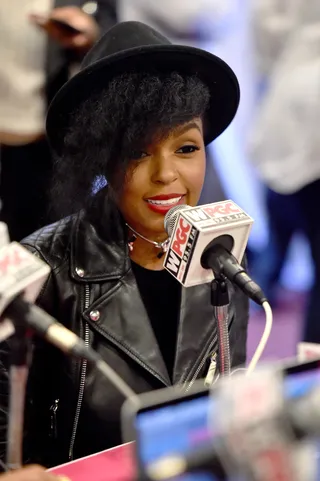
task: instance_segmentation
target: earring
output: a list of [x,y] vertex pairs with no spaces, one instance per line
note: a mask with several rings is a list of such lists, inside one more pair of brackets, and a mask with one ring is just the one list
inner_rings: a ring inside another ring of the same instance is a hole
[[130,252],[134,251],[133,250],[133,244],[135,241],[137,237],[134,235],[129,239],[128,243],[128,247]]

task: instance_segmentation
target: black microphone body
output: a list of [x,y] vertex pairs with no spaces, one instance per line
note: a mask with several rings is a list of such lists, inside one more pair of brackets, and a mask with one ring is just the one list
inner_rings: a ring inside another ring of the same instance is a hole
[[219,243],[219,236],[215,241],[214,245],[207,247],[204,251],[201,258],[201,265],[207,269],[212,269],[216,277],[224,276],[237,286],[255,302],[261,305],[268,300],[261,289],[250,277],[242,266],[238,263],[236,259],[223,245],[223,239],[221,239],[221,243]]
[[6,308],[1,317],[6,317],[14,320],[15,330],[19,325],[21,330],[23,326],[27,326],[62,350],[76,357],[83,358],[95,363],[98,359],[98,355],[93,350],[89,349],[81,339],[73,333],[60,324],[47,313],[37,306],[25,301],[20,297],[16,297]]
[[87,346],[84,341],[71,331],[58,322],[54,318],[37,306],[28,302],[24,301],[21,297],[17,297],[8,305],[0,319],[0,324],[2,316],[8,318],[12,319],[14,324],[18,323],[20,326],[25,325],[37,334],[43,337],[49,342],[64,352],[77,358],[85,359],[96,366],[108,380],[112,382],[113,384],[125,398],[130,398],[135,396],[136,394],[108,364],[104,362],[100,355],[92,348]]

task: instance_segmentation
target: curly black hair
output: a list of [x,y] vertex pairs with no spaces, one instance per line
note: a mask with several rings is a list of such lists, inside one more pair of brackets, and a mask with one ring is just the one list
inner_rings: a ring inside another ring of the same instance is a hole
[[205,84],[195,76],[183,76],[176,72],[165,74],[142,73],[122,74],[114,78],[103,91],[95,92],[74,111],[69,122],[69,128],[64,141],[63,155],[55,160],[55,170],[53,179],[52,200],[55,215],[62,218],[90,205],[93,195],[93,187],[98,179],[106,179],[115,188],[119,188],[123,183],[128,163],[134,158],[134,153],[147,145],[157,136],[164,137],[174,128],[196,117],[204,117],[209,101],[209,90]]

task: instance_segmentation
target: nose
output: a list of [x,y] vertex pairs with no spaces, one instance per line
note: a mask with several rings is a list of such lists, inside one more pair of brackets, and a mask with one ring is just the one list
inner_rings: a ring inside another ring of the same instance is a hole
[[176,168],[175,162],[173,161],[172,157],[163,155],[157,155],[152,159],[151,166],[151,180],[153,183],[167,185],[173,183],[178,177],[178,172]]

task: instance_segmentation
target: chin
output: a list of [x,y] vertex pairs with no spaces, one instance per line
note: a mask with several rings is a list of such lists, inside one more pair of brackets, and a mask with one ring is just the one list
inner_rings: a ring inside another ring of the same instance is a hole
[[154,222],[150,222],[150,223],[146,225],[146,224],[141,225],[142,228],[143,226],[143,230],[149,233],[149,237],[153,236],[152,237],[161,235],[165,235],[166,233],[164,226],[164,218],[163,218]]
[[157,225],[152,225],[148,226],[148,230],[153,233],[157,235],[164,234],[166,233],[164,226],[164,223],[162,218],[162,222],[155,224]]

